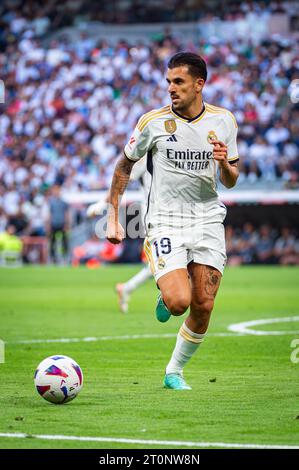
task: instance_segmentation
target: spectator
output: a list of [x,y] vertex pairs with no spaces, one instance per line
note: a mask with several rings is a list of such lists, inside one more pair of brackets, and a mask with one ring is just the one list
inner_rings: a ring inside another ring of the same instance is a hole
[[24,203],[22,207],[24,213],[27,218],[28,222],[28,226],[26,232],[29,236],[46,236],[46,232],[47,222],[49,218],[49,208],[47,202],[43,196],[39,194],[34,196],[31,200]]
[[58,242],[57,236],[61,236],[61,240],[62,256],[65,259],[68,253],[68,232],[70,228],[71,224],[70,217],[70,213],[68,205],[62,200],[61,195],[61,187],[55,184],[51,190],[50,196],[48,200],[49,208],[48,231],[50,242],[50,254],[52,260],[55,264],[63,260],[59,259],[58,252],[57,242]]
[[16,232],[14,225],[8,225],[6,230],[0,234],[0,264],[7,265],[13,264],[21,262],[22,246],[22,242],[20,238],[15,234]]
[[276,257],[279,264],[284,265],[295,265],[299,263],[299,240],[296,240],[289,227],[284,227],[282,230],[281,235],[276,241],[274,247],[274,253]]
[[[5,144],[0,169],[0,177],[7,189],[4,202],[6,213],[15,212],[20,202],[20,193],[28,195],[58,181],[62,186],[85,190],[109,188],[114,165],[132,128],[141,114],[168,100],[164,72],[166,59],[183,46],[168,32],[156,42],[131,45],[125,41],[120,41],[113,46],[104,41],[97,41],[82,32],[80,41],[72,42],[60,39],[52,40],[46,49],[34,30],[46,28],[59,26],[59,15],[56,1],[50,6],[46,6],[36,12],[29,8],[4,9],[3,20],[7,27],[3,34],[14,34],[20,39],[7,44],[6,54],[0,54],[0,62],[7,88],[4,111],[0,116],[0,136]],[[285,91],[297,73],[298,51],[294,37],[285,46],[278,37],[270,41],[253,45],[250,40],[242,39],[235,42],[215,40],[188,44],[189,49],[203,53],[212,73],[205,87],[205,101],[227,107],[237,115],[241,145],[241,180],[254,184],[257,180],[273,182],[281,178],[288,183],[299,159],[296,119],[296,108],[290,100],[283,102]],[[45,21],[51,17],[53,21]]]
[[272,264],[276,263],[284,265],[294,265],[299,263],[299,242],[298,233],[288,227],[282,227],[280,233],[276,235],[269,225],[265,224],[258,228],[254,227],[252,223],[248,222],[242,228],[236,228],[231,225],[226,226],[227,253],[228,257],[228,265],[234,266],[244,264]]

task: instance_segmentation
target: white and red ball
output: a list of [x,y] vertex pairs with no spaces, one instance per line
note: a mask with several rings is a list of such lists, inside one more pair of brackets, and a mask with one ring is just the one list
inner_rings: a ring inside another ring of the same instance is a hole
[[34,375],[34,382],[38,393],[47,401],[57,404],[64,404],[74,399],[79,393],[83,385],[83,374],[79,365],[70,357],[62,355],[57,355],[55,356],[51,356],[43,360],[38,366]]

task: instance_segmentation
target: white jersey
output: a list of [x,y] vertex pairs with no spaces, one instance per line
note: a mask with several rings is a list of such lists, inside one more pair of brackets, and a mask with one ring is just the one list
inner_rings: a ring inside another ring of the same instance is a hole
[[211,203],[218,200],[216,181],[217,166],[213,156],[213,140],[223,141],[228,147],[228,161],[232,163],[238,160],[238,156],[236,139],[237,133],[237,125],[234,116],[228,110],[204,103],[203,111],[195,119],[188,120],[173,111],[170,105],[164,107],[158,110],[154,110],[142,116],[138,122],[133,134],[125,148],[125,155],[131,160],[136,161],[140,159],[147,153],[147,169],[151,176],[151,181],[146,218],[146,228],[161,226],[180,227],[190,220],[205,223],[203,219],[204,211],[203,207],[211,207]]

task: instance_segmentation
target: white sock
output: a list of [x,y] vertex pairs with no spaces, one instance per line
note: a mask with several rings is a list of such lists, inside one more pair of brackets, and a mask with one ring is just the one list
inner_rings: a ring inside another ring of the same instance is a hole
[[192,332],[186,325],[184,321],[181,327],[177,336],[176,344],[169,363],[166,368],[166,374],[174,373],[178,373],[182,375],[183,369],[185,365],[190,359],[203,341],[206,334],[200,334]]
[[133,291],[135,290],[147,280],[152,277],[152,275],[149,264],[145,266],[135,275],[128,281],[124,284],[124,289],[127,294],[129,294]]

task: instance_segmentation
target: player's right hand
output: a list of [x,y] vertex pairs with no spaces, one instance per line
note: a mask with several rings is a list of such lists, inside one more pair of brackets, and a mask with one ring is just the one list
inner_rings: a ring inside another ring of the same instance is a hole
[[113,244],[119,244],[124,238],[124,230],[121,224],[119,223],[115,224],[114,222],[108,221],[107,226],[106,236],[107,240]]

